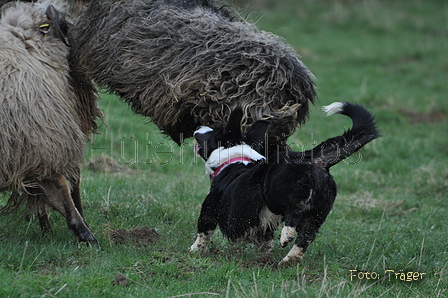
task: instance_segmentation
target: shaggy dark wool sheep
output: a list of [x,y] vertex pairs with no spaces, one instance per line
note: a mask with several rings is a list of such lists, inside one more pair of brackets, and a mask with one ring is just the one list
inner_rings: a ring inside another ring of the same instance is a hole
[[80,177],[80,166],[83,162],[83,151],[90,133],[96,130],[95,118],[101,115],[96,103],[96,93],[89,81],[83,81],[83,77],[73,77],[74,72],[70,70],[67,57],[69,53],[67,34],[69,25],[65,19],[67,4],[59,0],[42,0],[35,3],[21,2],[10,2],[1,7],[0,34],[0,191],[12,191],[11,197],[2,212],[11,212],[17,210],[22,203],[37,211],[41,227],[45,231],[52,230],[46,210],[47,204],[59,211],[67,220],[68,226],[73,230],[79,241],[85,241],[91,244],[98,244],[88,227],[84,218],[79,187]]
[[76,42],[73,46],[72,62],[103,88],[120,96],[123,100],[131,105],[134,112],[150,117],[157,126],[179,144],[186,138],[191,137],[198,124],[217,128],[226,124],[231,110],[237,106],[244,107],[243,130],[247,129],[253,122],[262,119],[269,119],[272,124],[269,134],[273,143],[286,140],[307,117],[310,105],[315,99],[313,76],[299,59],[293,49],[277,36],[259,30],[226,8],[216,6],[211,0],[84,0],[80,3],[90,2],[78,19],[74,28]]

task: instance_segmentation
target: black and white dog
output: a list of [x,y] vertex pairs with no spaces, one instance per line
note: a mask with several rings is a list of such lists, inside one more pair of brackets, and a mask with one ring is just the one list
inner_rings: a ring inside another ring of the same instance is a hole
[[340,136],[328,139],[313,149],[303,152],[284,151],[266,159],[261,153],[264,145],[269,122],[265,121],[256,121],[245,134],[241,133],[240,123],[243,112],[238,108],[233,111],[225,128],[217,130],[202,126],[193,134],[198,144],[197,153],[206,163],[206,171],[211,179],[211,189],[203,204],[198,222],[198,236],[190,251],[205,250],[218,224],[224,236],[233,241],[248,240],[258,244],[272,243],[274,232],[280,224],[284,222],[280,240],[281,247],[286,247],[297,236],[294,246],[279,264],[301,261],[305,252],[329,213],[336,197],[336,184],[329,172],[329,168],[356,152],[363,146],[379,136],[379,132],[376,127],[374,117],[362,106],[348,103],[336,102],[322,109],[329,115],[337,113],[346,115],[352,119],[353,127]]

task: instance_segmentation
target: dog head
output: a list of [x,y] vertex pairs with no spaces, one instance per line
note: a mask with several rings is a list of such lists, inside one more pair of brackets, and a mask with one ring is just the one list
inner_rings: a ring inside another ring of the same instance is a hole
[[246,133],[243,134],[241,130],[241,120],[243,116],[243,112],[241,108],[238,107],[232,111],[227,124],[226,127],[214,130],[206,126],[202,126],[197,129],[194,134],[195,139],[198,144],[196,151],[197,155],[207,162],[210,158],[213,152],[226,150],[232,148],[233,150],[232,157],[240,157],[238,155],[247,157],[253,160],[257,160],[264,159],[261,152],[266,138],[266,133],[269,125],[269,121],[261,120],[254,122]]

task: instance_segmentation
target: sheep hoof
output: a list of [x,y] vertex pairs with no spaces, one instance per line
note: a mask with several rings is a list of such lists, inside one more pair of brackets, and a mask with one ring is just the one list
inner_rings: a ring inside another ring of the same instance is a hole
[[84,235],[80,235],[78,238],[78,241],[84,243],[86,243],[86,245],[93,247],[101,248],[101,244],[100,243],[93,235],[94,234],[88,233],[84,233]]
[[101,243],[97,240],[94,238],[91,240],[85,241],[85,243],[89,246],[99,248],[101,248]]

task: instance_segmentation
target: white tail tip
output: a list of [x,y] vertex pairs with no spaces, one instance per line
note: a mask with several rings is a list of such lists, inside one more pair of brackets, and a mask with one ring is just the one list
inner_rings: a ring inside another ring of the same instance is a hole
[[329,116],[338,113],[342,112],[344,107],[344,103],[342,102],[334,102],[327,106],[323,106],[322,109],[326,114],[326,116]]

